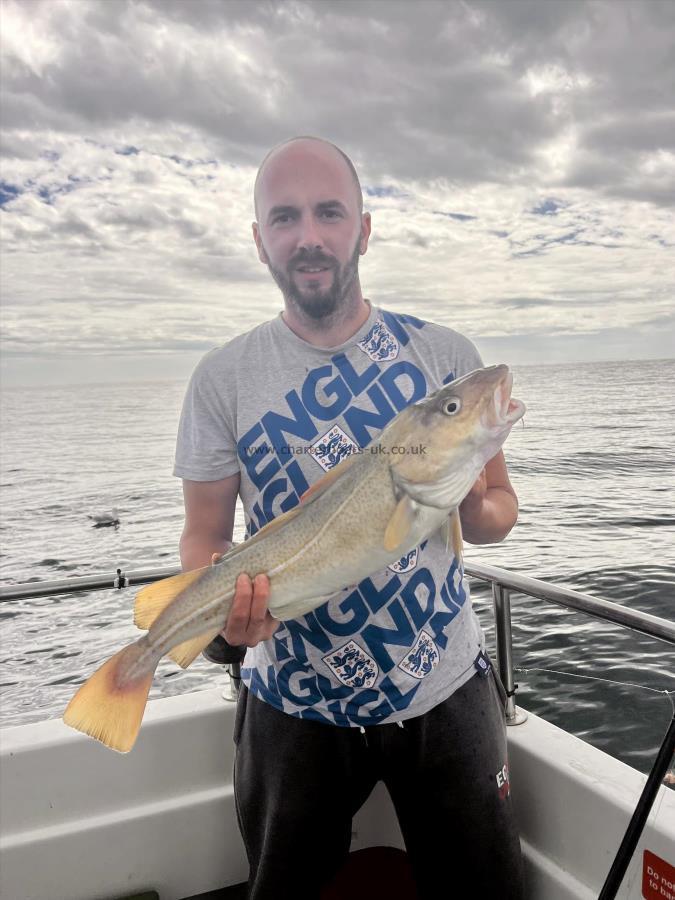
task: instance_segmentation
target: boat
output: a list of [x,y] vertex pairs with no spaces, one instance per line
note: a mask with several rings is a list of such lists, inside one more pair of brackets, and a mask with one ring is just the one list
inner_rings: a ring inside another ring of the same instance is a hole
[[[237,824],[233,783],[233,730],[237,676],[236,665],[223,672],[223,686],[149,702],[138,741],[132,753],[121,756],[55,720],[0,729],[0,895],[7,900],[216,900],[243,900],[248,866]],[[508,697],[507,714],[510,774],[524,854],[527,900],[596,900],[675,897],[675,791],[659,783],[665,772],[648,777],[516,704],[511,645],[510,592],[535,596],[612,622],[675,645],[675,623],[604,600],[506,570],[471,562],[464,567],[468,575],[491,584],[495,617],[498,666]],[[390,868],[402,874],[389,880],[389,887],[362,894],[369,897],[406,897],[404,844],[389,796],[380,782],[353,821],[352,852],[345,867],[360,865],[380,885]],[[0,600],[142,584],[176,573],[177,568],[124,574],[118,569],[116,575],[2,587]],[[642,809],[644,822],[633,829],[634,849],[625,845],[622,861],[616,853],[651,780],[652,798]],[[324,897],[347,896],[334,886]],[[614,872],[614,887],[608,887],[609,872]],[[667,748],[659,755],[669,764]]]

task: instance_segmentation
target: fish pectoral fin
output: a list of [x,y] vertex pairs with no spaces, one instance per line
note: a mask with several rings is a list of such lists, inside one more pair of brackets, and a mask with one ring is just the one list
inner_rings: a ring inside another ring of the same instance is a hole
[[452,550],[456,558],[461,561],[463,554],[463,540],[461,522],[458,509],[456,507],[447,519],[444,520],[439,530],[441,538],[445,544],[445,548],[448,553]]
[[189,640],[183,642],[177,645],[169,652],[168,656],[182,668],[186,669],[206,647],[221,631],[220,625],[219,627]]
[[322,494],[341,476],[350,468],[359,457],[359,453],[355,453],[342,460],[338,465],[331,469],[303,493],[300,498],[300,503],[303,504],[309,500],[314,499]]
[[439,533],[445,547],[446,553],[449,553],[452,539],[451,536],[451,526],[450,524],[451,520],[450,517],[444,520],[439,529]]
[[134,604],[134,624],[140,629],[149,629],[159,615],[181,592],[192,584],[205,573],[210,571],[210,566],[175,575],[144,587],[137,595]]
[[405,494],[398,503],[391,518],[386,528],[384,536],[384,546],[387,551],[392,551],[403,543],[409,535],[415,520],[417,508],[417,503]]
[[454,555],[458,562],[461,563],[463,556],[463,539],[461,522],[458,508],[455,508],[449,519],[451,543]]

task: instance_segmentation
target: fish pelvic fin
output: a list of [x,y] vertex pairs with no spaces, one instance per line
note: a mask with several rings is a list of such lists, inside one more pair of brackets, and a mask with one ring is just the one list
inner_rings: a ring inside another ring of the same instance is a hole
[[124,648],[106,662],[80,687],[66,708],[63,718],[65,724],[96,739],[111,749],[124,753],[131,750],[138,735],[157,663],[155,662],[150,671],[142,672],[132,680],[124,677],[124,673],[131,670],[144,650],[138,641]]
[[321,495],[342,475],[350,468],[359,457],[359,453],[353,453],[311,485],[300,497],[300,503],[302,504]]
[[400,546],[406,539],[410,533],[415,519],[417,504],[408,495],[404,495],[398,503],[391,517],[385,530],[384,539],[384,547],[389,552]]
[[219,627],[195,638],[183,642],[177,645],[169,652],[168,656],[182,668],[188,668],[195,659],[205,648],[221,631],[221,625]]
[[163,610],[170,605],[176,597],[208,571],[212,567],[204,567],[163,579],[147,586],[140,590],[135,599],[134,608],[134,624],[141,629],[149,629]]

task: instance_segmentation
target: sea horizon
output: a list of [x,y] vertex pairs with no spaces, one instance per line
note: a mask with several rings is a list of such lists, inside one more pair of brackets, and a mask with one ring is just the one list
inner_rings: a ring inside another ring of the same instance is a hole
[[[6,384],[0,376],[0,393],[17,389],[36,389],[48,387],[71,388],[91,386],[126,385],[142,382],[147,383],[174,383],[185,377],[186,383],[192,370],[188,370],[187,376],[179,375],[155,375],[144,377],[105,378],[100,380],[92,380],[84,377],[80,380],[57,382],[14,383]],[[633,357],[620,357],[608,359],[591,359],[562,361],[550,360],[523,363],[507,361],[508,365],[514,369],[530,369],[540,367],[559,367],[563,368],[580,367],[591,365],[613,365],[630,362],[666,363],[675,361],[675,355],[649,357],[645,356]],[[196,356],[191,364],[193,369],[201,357],[212,349],[222,344],[215,344],[204,349],[203,353]],[[486,365],[494,364],[497,360],[485,361]]]

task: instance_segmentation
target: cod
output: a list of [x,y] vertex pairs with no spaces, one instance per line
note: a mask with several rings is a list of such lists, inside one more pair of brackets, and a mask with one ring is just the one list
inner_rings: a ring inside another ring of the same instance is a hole
[[474,370],[400,412],[369,447],[344,459],[304,493],[298,506],[274,519],[249,539],[231,549],[216,564],[170,577],[141,589],[135,600],[134,623],[148,633],[111,657],[79,689],[64,712],[64,722],[120,752],[130,751],[137,737],[157,663],[166,654],[185,669],[225,626],[239,573],[268,575],[270,582],[269,610],[277,619],[291,620],[310,612],[340,590],[357,583],[405,555],[436,531],[441,530],[448,548],[461,555],[461,533],[458,508],[487,462],[499,451],[514,423],[524,415],[525,404],[511,398],[512,376],[506,364]]

